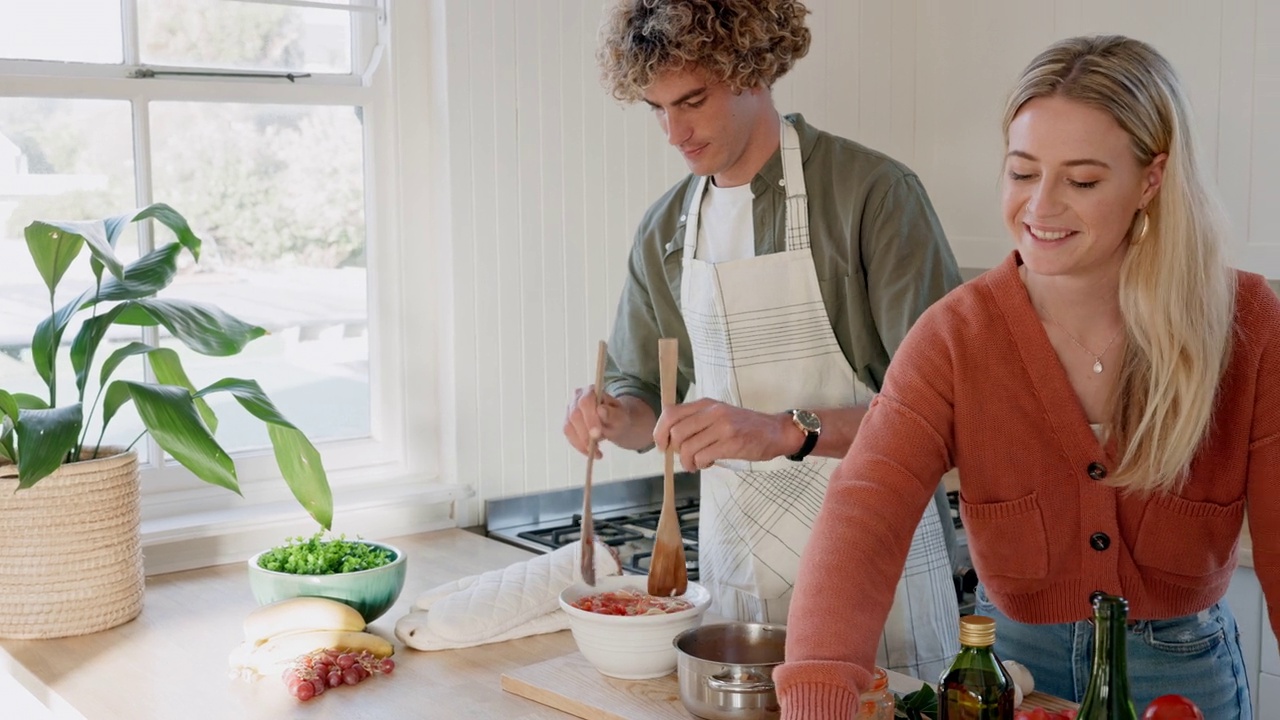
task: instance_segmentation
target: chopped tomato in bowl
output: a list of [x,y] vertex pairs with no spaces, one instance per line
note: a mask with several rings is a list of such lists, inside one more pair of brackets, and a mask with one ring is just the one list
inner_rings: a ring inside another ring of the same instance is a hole
[[666,598],[649,595],[644,592],[628,589],[600,593],[580,598],[572,602],[572,606],[585,611],[605,615],[626,616],[666,614],[692,609],[693,604],[681,597]]
[[594,587],[578,582],[560,593],[559,605],[569,619],[569,626],[580,652],[601,674],[624,679],[640,679],[660,677],[675,672],[678,659],[673,639],[685,630],[700,625],[710,602],[710,593],[696,582],[689,582],[685,595],[668,598],[647,595],[647,576],[624,575],[600,577]]

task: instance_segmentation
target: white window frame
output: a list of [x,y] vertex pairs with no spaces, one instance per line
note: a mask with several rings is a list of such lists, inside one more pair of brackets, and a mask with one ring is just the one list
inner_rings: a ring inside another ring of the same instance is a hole
[[[143,79],[129,76],[139,69],[134,0],[123,0],[124,63],[120,65],[0,60],[0,96],[127,100],[133,104],[139,206],[151,203],[146,103],[154,101],[221,101],[241,103],[355,105],[363,106],[366,191],[366,235],[370,384],[370,432],[367,438],[317,442],[335,495],[334,531],[374,538],[457,525],[453,503],[471,493],[468,489],[441,481],[441,434],[437,398],[441,348],[434,341],[441,316],[438,304],[422,297],[421,282],[436,270],[421,266],[424,255],[405,243],[422,243],[430,212],[421,187],[410,188],[404,173],[427,160],[427,102],[406,102],[398,88],[427,92],[431,71],[413,45],[427,42],[429,3],[414,0],[391,7],[393,0],[351,0],[375,11],[352,8],[353,42],[351,75],[315,75],[292,82],[283,79],[155,76]],[[237,560],[289,535],[314,531],[316,526],[295,501],[280,476],[270,449],[233,454],[243,497],[206,484],[176,463],[159,463],[164,454],[148,436],[150,462],[143,466],[143,536],[148,574]],[[306,7],[342,7],[308,0],[239,0]],[[147,65],[157,71],[181,69]]]

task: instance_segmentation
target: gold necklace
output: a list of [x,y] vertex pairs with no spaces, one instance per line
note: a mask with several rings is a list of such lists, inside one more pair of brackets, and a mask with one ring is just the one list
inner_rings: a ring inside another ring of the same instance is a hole
[[1094,353],[1091,351],[1079,341],[1045,309],[1045,316],[1056,326],[1078,347],[1090,356],[1094,358],[1094,363],[1092,369],[1095,374],[1101,374],[1104,369],[1101,360],[1117,338],[1123,328],[1123,325],[1118,329],[1101,353]]

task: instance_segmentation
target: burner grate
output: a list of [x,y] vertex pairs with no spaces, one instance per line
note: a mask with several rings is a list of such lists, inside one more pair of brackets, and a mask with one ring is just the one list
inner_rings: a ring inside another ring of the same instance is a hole
[[[615,549],[625,573],[647,574],[657,527],[661,514],[659,506],[648,506],[644,508],[620,511],[616,514],[594,518],[594,531],[598,540]],[[509,535],[539,548],[554,549],[579,541],[581,537],[581,514],[575,514],[561,522],[516,532]],[[699,502],[697,498],[677,499],[676,509],[686,557],[686,567],[691,581],[699,578],[697,541],[699,514]]]
[[[575,515],[571,524],[556,527],[517,533],[517,537],[539,543],[552,548],[558,548],[578,541],[581,536],[581,515]],[[600,541],[612,547],[643,539],[643,533],[620,526],[615,522],[607,520],[598,520],[593,522],[593,531]]]
[[[627,569],[643,574],[648,574],[650,564],[653,552],[651,550],[636,553],[630,556],[626,564]],[[684,550],[686,561],[686,569],[689,580],[695,581],[699,580],[699,563],[697,550],[686,546]]]

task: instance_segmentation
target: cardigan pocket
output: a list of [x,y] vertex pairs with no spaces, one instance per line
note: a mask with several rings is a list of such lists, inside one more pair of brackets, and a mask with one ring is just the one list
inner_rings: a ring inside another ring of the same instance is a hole
[[971,503],[961,496],[960,510],[974,564],[981,578],[1003,577],[1021,579],[1043,579],[1048,575],[1049,555],[1046,529],[1036,492],[1014,500],[985,503]]
[[1244,498],[1227,505],[1190,500],[1174,495],[1165,494],[1154,497],[1147,503],[1133,550],[1134,562],[1139,565],[1187,577],[1205,577],[1228,569],[1240,534],[1244,512]]

